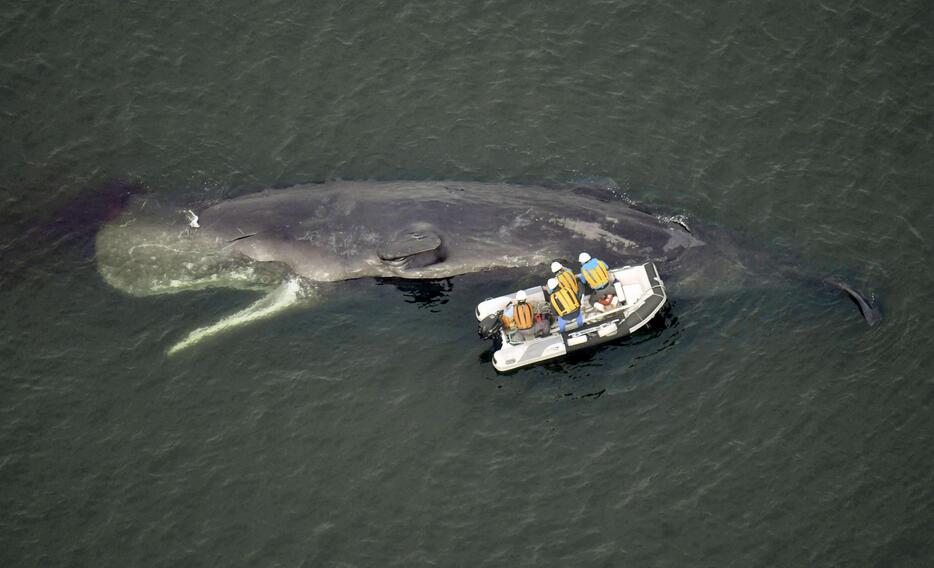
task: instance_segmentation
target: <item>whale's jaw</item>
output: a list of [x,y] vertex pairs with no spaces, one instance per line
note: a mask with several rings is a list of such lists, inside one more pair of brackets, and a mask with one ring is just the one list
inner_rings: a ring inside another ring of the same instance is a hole
[[248,324],[275,316],[299,304],[312,305],[317,298],[317,290],[298,279],[294,278],[288,280],[253,304],[210,325],[199,328],[191,332],[183,339],[168,349],[166,353],[170,356],[193,346],[213,336],[233,330]]

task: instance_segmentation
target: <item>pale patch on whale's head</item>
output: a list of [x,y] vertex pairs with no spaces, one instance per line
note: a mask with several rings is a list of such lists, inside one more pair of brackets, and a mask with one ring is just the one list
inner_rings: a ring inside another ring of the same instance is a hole
[[99,272],[108,284],[125,293],[135,296],[146,296],[220,287],[254,290],[264,290],[278,285],[289,274],[289,269],[280,262],[260,262],[235,252],[229,247],[220,246],[212,239],[205,238],[198,232],[172,226],[162,227],[139,222],[126,224],[109,224],[100,230],[96,239],[96,259]]

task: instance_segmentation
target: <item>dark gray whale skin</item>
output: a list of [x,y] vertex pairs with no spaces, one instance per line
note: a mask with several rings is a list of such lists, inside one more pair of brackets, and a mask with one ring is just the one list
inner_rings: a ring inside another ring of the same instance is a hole
[[[120,215],[106,224],[97,235],[97,260],[100,273],[115,288],[140,296],[214,287],[272,290],[291,277],[306,283],[330,282],[367,277],[433,279],[492,269],[540,266],[543,280],[548,276],[548,264],[555,259],[575,259],[582,250],[615,266],[649,260],[656,261],[673,294],[706,296],[755,287],[770,288],[798,275],[797,269],[752,249],[739,246],[727,232],[715,228],[691,227],[643,211],[612,195],[571,187],[558,190],[529,185],[446,181],[342,181],[263,191],[223,201],[197,211],[199,228],[189,228],[184,207],[165,206],[138,195]],[[870,326],[882,318],[877,306],[853,288],[837,279],[814,277],[853,297]]]

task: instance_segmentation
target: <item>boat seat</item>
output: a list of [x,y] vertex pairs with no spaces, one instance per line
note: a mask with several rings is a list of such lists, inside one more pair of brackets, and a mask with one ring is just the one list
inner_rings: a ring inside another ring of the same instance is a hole
[[641,298],[643,290],[639,284],[631,284],[623,286],[623,296],[625,297],[627,305],[635,305]]

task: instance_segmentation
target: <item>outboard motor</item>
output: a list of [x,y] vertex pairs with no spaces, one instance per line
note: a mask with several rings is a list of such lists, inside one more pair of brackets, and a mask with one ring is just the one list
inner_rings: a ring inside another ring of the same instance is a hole
[[491,339],[497,337],[502,327],[502,322],[500,318],[502,311],[487,316],[480,321],[478,325],[478,333],[481,338],[486,339]]

